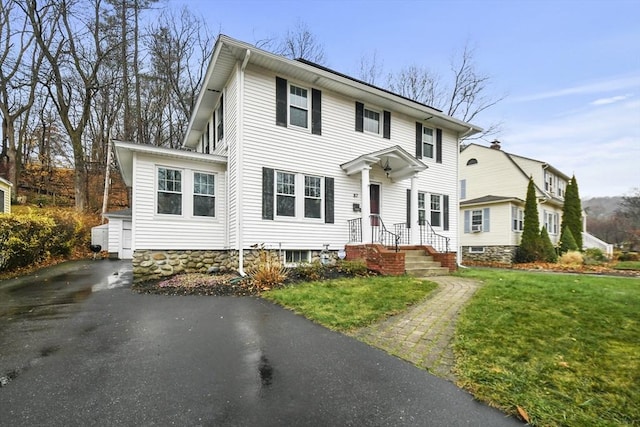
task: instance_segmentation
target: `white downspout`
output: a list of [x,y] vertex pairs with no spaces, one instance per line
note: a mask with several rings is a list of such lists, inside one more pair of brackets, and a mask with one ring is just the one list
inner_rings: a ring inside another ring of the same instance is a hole
[[246,276],[243,266],[244,264],[244,243],[242,229],[243,231],[243,212],[242,208],[243,178],[243,149],[244,127],[244,73],[250,57],[251,51],[247,48],[243,62],[241,66],[238,87],[238,113],[237,154],[238,152],[236,170],[237,175],[236,184],[237,188],[236,199],[236,230],[237,242],[239,253],[239,261],[238,271],[241,276]]

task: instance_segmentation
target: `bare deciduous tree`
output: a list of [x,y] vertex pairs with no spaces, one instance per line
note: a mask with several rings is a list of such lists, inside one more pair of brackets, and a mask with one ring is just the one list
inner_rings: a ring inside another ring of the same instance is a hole
[[[19,121],[29,110],[34,102],[37,85],[36,79],[42,60],[42,52],[34,46],[32,32],[28,30],[28,20],[15,8],[16,2],[0,0],[0,113],[3,117],[2,126],[2,149],[0,161],[6,161],[9,180],[17,184],[12,187],[12,196],[16,197],[22,164],[22,149],[24,138],[24,132],[16,132],[16,123],[23,128],[26,120]],[[17,24],[18,29],[14,29],[13,24]]]
[[27,0],[23,7],[29,19],[37,44],[43,52],[48,66],[46,75],[42,83],[47,89],[70,140],[73,151],[75,172],[74,179],[76,211],[84,211],[87,206],[87,178],[84,133],[91,116],[91,109],[95,95],[100,90],[99,73],[103,63],[115,47],[107,45],[102,32],[103,26],[102,19],[105,15],[101,0],[91,0],[91,8],[87,8],[87,2],[79,2],[72,0],[59,0],[42,6],[34,0]]
[[324,64],[326,59],[323,45],[318,42],[315,35],[311,32],[306,23],[298,19],[293,27],[289,29],[281,36],[270,37],[259,40],[254,44],[258,47],[286,57],[292,59],[304,59],[319,64]]

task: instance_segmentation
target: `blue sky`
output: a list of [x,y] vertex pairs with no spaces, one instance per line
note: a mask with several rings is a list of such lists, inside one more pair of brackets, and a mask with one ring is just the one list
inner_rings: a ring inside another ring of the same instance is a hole
[[349,0],[283,1],[169,0],[169,8],[187,4],[190,10],[205,17],[213,34],[220,32],[249,43],[283,33],[302,20],[324,46],[327,67],[357,77],[360,57],[375,53],[387,72],[412,64],[425,66],[442,75],[448,72],[451,58],[468,43],[474,47],[477,69],[492,77],[491,93],[495,96],[507,95],[503,101],[473,121],[483,128],[494,122],[503,122],[502,131],[497,137],[506,151],[548,162],[568,175],[576,174],[581,197],[627,195],[640,185],[640,0],[553,0],[523,1],[513,0],[363,1]]

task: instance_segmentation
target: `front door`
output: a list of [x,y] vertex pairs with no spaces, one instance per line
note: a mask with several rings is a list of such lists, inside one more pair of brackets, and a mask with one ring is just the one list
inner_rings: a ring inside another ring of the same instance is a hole
[[371,219],[371,226],[378,226],[379,222],[378,217],[372,215],[380,215],[380,184],[370,183],[370,212],[372,216]]

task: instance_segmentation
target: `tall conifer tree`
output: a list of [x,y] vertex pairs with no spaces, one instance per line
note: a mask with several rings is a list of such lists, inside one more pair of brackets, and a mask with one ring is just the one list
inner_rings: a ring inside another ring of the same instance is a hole
[[561,233],[568,227],[569,228],[577,246],[578,250],[582,250],[583,245],[582,232],[582,210],[577,181],[574,174],[568,185],[566,190],[562,216]]
[[542,240],[540,236],[540,226],[538,212],[536,195],[534,183],[532,178],[530,178],[527,190],[527,196],[525,204],[523,233],[522,233],[520,245],[516,253],[515,262],[520,263],[534,262],[542,259]]

